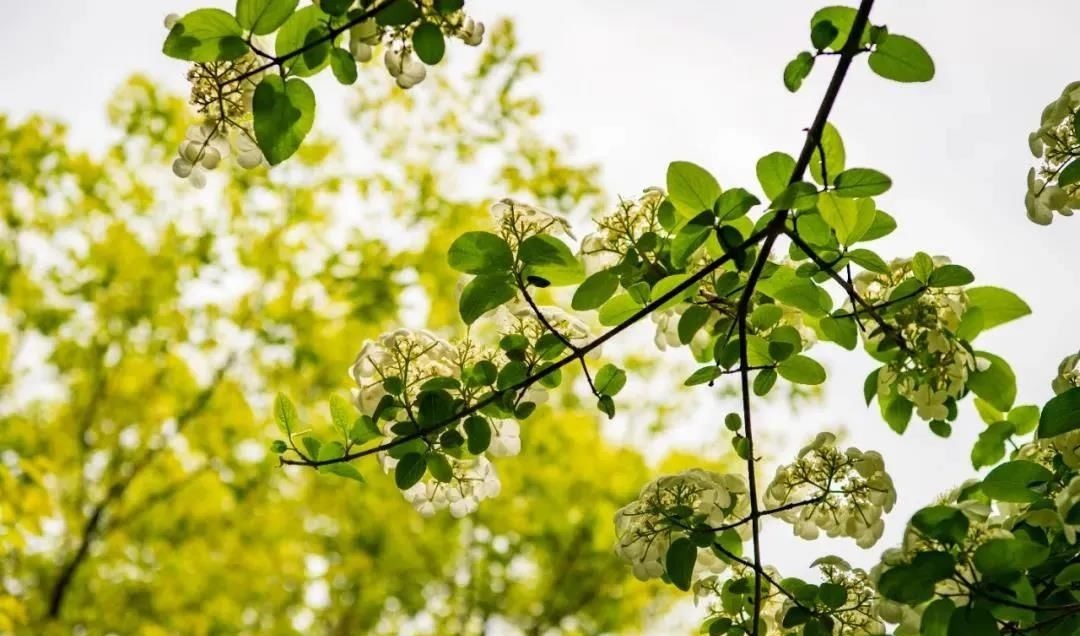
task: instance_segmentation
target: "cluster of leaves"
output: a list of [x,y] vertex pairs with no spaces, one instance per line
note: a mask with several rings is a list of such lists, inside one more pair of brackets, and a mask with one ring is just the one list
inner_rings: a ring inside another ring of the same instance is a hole
[[[234,14],[217,8],[198,9],[176,19],[163,44],[165,55],[201,65],[251,59],[251,63],[235,76],[223,76],[213,89],[221,98],[239,90],[246,81],[255,82],[251,116],[255,139],[270,165],[276,165],[293,155],[314,126],[316,95],[305,79],[329,68],[341,84],[353,84],[358,78],[357,58],[342,41],[346,32],[361,25],[374,23],[370,30],[374,42],[397,40],[412,49],[424,64],[437,65],[446,53],[445,35],[461,30],[464,0],[438,0],[430,3],[417,0],[324,0],[298,9],[299,0],[237,0]],[[274,35],[272,53],[257,39]]]
[[[916,41],[909,37],[891,32],[885,25],[868,25],[859,38],[858,45],[862,51],[870,52],[867,58],[869,68],[881,77],[898,82],[926,82],[934,79],[935,67],[930,54]],[[855,20],[856,9],[844,6],[831,6],[820,9],[812,17],[810,23],[810,39],[814,51],[802,51],[786,65],[783,74],[784,85],[790,92],[797,92],[813,69],[816,61],[820,56],[839,55],[851,32]]]
[[[259,171],[231,172],[220,188],[197,196],[169,182],[160,168],[183,137],[188,114],[183,100],[142,76],[125,83],[108,105],[110,145],[98,154],[69,142],[62,123],[39,117],[18,120],[0,116],[0,173],[0,534],[0,634],[397,633],[412,629],[420,616],[433,633],[483,633],[496,625],[545,632],[572,622],[588,633],[635,632],[639,615],[669,606],[673,595],[629,580],[607,541],[612,513],[650,476],[643,455],[602,438],[595,415],[566,397],[528,452],[537,465],[511,462],[499,474],[509,491],[530,496],[496,499],[468,525],[437,518],[423,522],[399,497],[392,480],[371,479],[362,489],[340,480],[279,471],[262,452],[274,428],[268,413],[276,390],[290,393],[303,413],[312,413],[315,398],[342,389],[342,372],[356,352],[346,347],[397,321],[407,273],[424,265],[413,291],[431,299],[431,324],[449,324],[456,274],[430,254],[444,253],[451,234],[474,222],[484,203],[451,188],[466,175],[490,169],[492,193],[515,189],[547,193],[540,201],[554,208],[591,206],[597,199],[592,167],[569,161],[562,146],[545,143],[535,125],[535,106],[500,122],[505,137],[464,135],[469,115],[536,100],[520,90],[532,67],[516,47],[509,24],[491,29],[492,49],[481,64],[424,92],[439,107],[461,109],[455,124],[415,116],[433,112],[380,80],[350,98],[357,112],[418,122],[410,126],[362,126],[367,148],[382,158],[371,173],[342,166],[342,147],[313,133],[291,160],[288,183]],[[416,247],[402,252],[350,223],[377,209],[379,224],[424,228]],[[205,290],[227,272],[253,282],[227,299]],[[402,128],[426,139],[407,154],[394,150]],[[446,161],[444,139],[456,139],[457,160]],[[235,360],[221,376],[209,375],[232,352]],[[517,577],[521,562],[535,565],[535,576]],[[414,205],[418,199],[440,212],[434,217]],[[705,461],[689,454],[675,464]]]
[[[1064,440],[1080,428],[1080,389],[1073,388],[1053,398],[1041,410],[1031,405],[1010,410],[1006,418],[990,426],[1012,429],[1012,433],[993,432],[994,438],[1035,432],[1035,439],[1013,450],[1008,461],[995,466],[982,480],[967,482],[942,503],[919,510],[911,520],[901,555],[886,555],[887,568],[879,575],[878,590],[884,598],[916,609],[920,634],[988,636],[1009,633],[1073,634],[1080,630],[1080,606],[1075,595],[1079,575],[1075,528],[1080,522],[1080,494],[1076,489],[1077,465],[1072,447],[1061,453],[1055,441]],[[980,438],[972,457],[977,464],[996,463],[1002,456],[989,454],[986,438]]]
[[[893,185],[888,176],[873,168],[847,167],[843,140],[827,119],[836,95],[832,85],[799,158],[773,152],[756,163],[762,198],[741,187],[724,189],[706,169],[686,161],[669,164],[665,190],[648,190],[620,223],[598,218],[599,230],[574,250],[553,233],[466,232],[449,247],[449,266],[471,277],[462,290],[457,311],[467,326],[510,303],[526,303],[546,329],[532,338],[516,333],[499,340],[499,363],[486,359],[461,366],[454,375],[430,378],[412,394],[398,377],[383,378],[385,395],[372,412],[357,416],[342,399],[331,399],[331,419],[340,439],[322,440],[299,429],[295,408],[281,396],[274,410],[287,438],[274,443],[275,452],[296,455],[285,461],[359,479],[349,460],[380,452],[398,461],[394,481],[404,491],[429,473],[440,483],[452,479],[448,458],[482,454],[490,440],[489,418],[527,418],[536,406],[523,398],[531,385],[557,386],[564,366],[580,360],[601,412],[614,416],[614,397],[626,382],[625,371],[607,364],[592,378],[584,355],[648,315],[658,319],[658,340],[688,346],[702,366],[684,381],[686,385],[712,384],[727,374],[739,374],[746,406],[743,415],[727,418],[737,453],[746,461],[751,501],[749,517],[755,556],[759,553],[758,519],[772,512],[758,510],[748,394],[767,395],[781,378],[793,384],[818,385],[826,380],[825,368],[805,352],[819,339],[853,350],[861,338],[868,353],[884,365],[869,376],[864,388],[868,405],[876,396],[886,424],[903,434],[915,407],[934,432],[946,438],[959,415],[958,401],[974,393],[978,412],[989,424],[971,453],[975,468],[999,463],[1013,437],[1036,432],[1037,437],[979,482],[962,487],[950,501],[921,510],[913,519],[901,554],[888,554],[873,576],[883,609],[874,609],[865,576],[828,574],[820,586],[795,579],[776,580],[760,562],[743,559],[743,539],[729,527],[713,527],[684,507],[665,512],[665,529],[676,531],[664,557],[663,578],[684,591],[693,586],[700,548],[708,548],[733,568],[733,577],[708,582],[721,607],[703,626],[709,634],[799,633],[806,635],[859,631],[852,619],[893,622],[889,602],[916,609],[921,633],[954,635],[1031,631],[1066,634],[1080,628],[1073,588],[1079,504],[1072,501],[1075,470],[1066,452],[1040,443],[1080,429],[1078,388],[1064,393],[1042,408],[1015,405],[1017,380],[1007,362],[972,345],[982,332],[1030,313],[1018,296],[997,287],[969,287],[975,276],[965,268],[918,252],[911,260],[890,263],[863,244],[892,233],[897,223],[875,201]],[[926,82],[934,76],[934,62],[918,42],[868,22],[869,0],[858,8],[828,7],[812,16],[810,37],[814,50],[800,53],[784,70],[784,86],[796,92],[821,56],[839,56],[835,79],[842,80],[853,57],[866,53],[871,71],[899,82]],[[595,312],[607,332],[585,344],[575,343],[548,323],[532,294],[572,285],[572,309]],[[313,73],[333,55],[315,53],[356,21],[374,15],[348,12],[329,8],[324,30],[270,59],[286,76],[294,66]],[[259,17],[240,32],[219,38],[213,60],[245,56]],[[961,372],[947,390],[921,370],[933,370],[942,350],[955,350]],[[950,299],[958,299],[957,325],[934,326],[930,345],[921,321]],[[263,101],[284,104],[275,118],[308,127],[281,79],[278,93]],[[855,276],[889,278],[885,298],[861,295]],[[291,131],[283,153],[264,149],[273,164],[293,153],[306,133]],[[772,255],[776,239],[791,241],[783,259]],[[896,387],[883,379],[899,370],[910,375]],[[844,292],[840,308],[826,285],[832,282]],[[771,602],[785,604],[775,615],[763,615]],[[259,136],[259,94],[255,95],[255,130]],[[383,435],[387,443],[353,452]],[[1000,518],[977,512],[996,505]]]

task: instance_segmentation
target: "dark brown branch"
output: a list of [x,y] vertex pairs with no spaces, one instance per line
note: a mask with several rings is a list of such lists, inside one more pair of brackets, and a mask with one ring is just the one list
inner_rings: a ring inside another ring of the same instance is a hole
[[[123,495],[132,482],[165,446],[163,444],[147,450],[132,466],[126,477],[110,486],[105,495],[93,508],[83,527],[78,546],[74,554],[63,565],[59,574],[50,591],[47,619],[58,619],[73,578],[87,557],[93,540],[102,532],[101,524],[108,508]],[[230,356],[222,366],[217,369],[211,383],[199,393],[189,406],[177,416],[177,434],[183,429],[184,425],[199,414],[207,406],[228,368],[233,364],[234,356]]]
[[577,348],[574,352],[535,372],[514,385],[495,392],[453,415],[441,421],[374,447],[346,454],[341,457],[317,461],[281,458],[280,463],[284,465],[298,465],[314,467],[345,462],[382,452],[443,429],[458,421],[478,412],[487,406],[497,402],[502,395],[523,390],[593,351],[655,311],[669,301],[679,296],[734,258],[738,254],[761,241],[770,231],[763,228],[720,257],[715,259],[664,294],[644,306],[628,318],[593,340]]

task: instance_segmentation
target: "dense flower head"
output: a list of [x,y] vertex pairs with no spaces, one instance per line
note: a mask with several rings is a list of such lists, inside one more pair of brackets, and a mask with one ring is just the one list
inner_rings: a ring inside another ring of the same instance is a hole
[[364,413],[371,413],[388,393],[386,385],[388,379],[394,379],[401,384],[403,396],[407,399],[414,399],[424,381],[437,377],[460,377],[456,346],[427,331],[408,329],[399,329],[383,335],[377,339],[365,341],[349,373],[358,386],[352,391],[358,408]]
[[[882,367],[878,375],[878,395],[885,396],[894,391],[915,405],[918,416],[924,420],[944,420],[949,414],[948,403],[960,397],[965,391],[970,374],[977,368],[978,362],[969,346],[955,335],[968,304],[964,290],[959,287],[933,287],[917,286],[910,300],[891,306],[888,321],[895,325],[907,349]],[[892,294],[902,285],[910,285],[914,275],[910,258],[892,261],[889,274],[862,273],[855,280],[856,291],[871,305],[880,305],[896,301]],[[863,335],[875,346],[880,344],[886,336],[882,333],[868,334]],[[948,260],[938,256],[934,261],[935,265],[947,264]]]
[[[203,119],[202,124],[189,127],[172,167],[175,175],[186,179],[198,189],[206,184],[205,171],[215,169],[223,159],[235,151],[237,163],[246,170],[266,164],[265,159],[256,142],[252,126],[254,90],[264,75],[259,69],[260,60],[250,52],[234,60],[193,64],[186,77],[191,86],[190,101]],[[165,18],[165,27],[171,29],[178,17],[171,14]]]
[[656,186],[645,189],[642,195],[633,200],[621,199],[610,213],[595,219],[598,229],[585,237],[582,241],[581,254],[587,270],[593,272],[608,268],[620,262],[625,254],[632,251],[639,253],[643,259],[647,258],[648,249],[643,249],[642,240],[648,233],[659,233],[662,229],[659,217],[659,210],[666,196],[664,191]]
[[357,62],[365,63],[373,59],[375,46],[386,45],[383,61],[388,73],[400,88],[408,89],[422,82],[427,76],[427,67],[414,50],[413,36],[420,24],[437,25],[443,34],[458,38],[466,45],[477,46],[482,43],[485,30],[484,24],[468,16],[461,10],[445,13],[433,1],[423,0],[417,4],[422,14],[429,18],[404,25],[381,26],[372,18],[353,26],[349,33],[349,51]]
[[[843,634],[874,635],[885,634],[885,626],[875,610],[873,601],[878,596],[867,572],[859,568],[853,568],[847,561],[835,556],[826,556],[815,560],[814,565],[820,569],[822,576],[819,586],[829,586],[844,593],[843,602],[837,606],[824,604],[819,601],[814,603],[811,608],[816,614],[829,617],[833,625],[833,633]],[[773,618],[778,625],[788,625],[788,613],[802,604],[787,596],[781,596],[782,603]],[[789,588],[790,593],[797,594],[798,590]],[[785,582],[794,587],[790,579]],[[797,630],[793,633],[803,633]]]
[[1062,186],[1056,181],[1065,166],[1080,156],[1080,140],[1077,136],[1076,122],[1080,107],[1080,82],[1072,82],[1066,86],[1061,95],[1044,109],[1038,129],[1029,135],[1029,147],[1034,157],[1040,160],[1040,166],[1029,170],[1025,203],[1028,218],[1035,223],[1046,225],[1052,222],[1054,212],[1070,217],[1076,209],[1080,208],[1080,184],[1070,183]]
[[514,248],[530,236],[544,234],[559,236],[572,236],[569,222],[562,216],[532,205],[508,198],[504,198],[493,204],[490,210],[496,232]]
[[796,462],[779,467],[764,496],[764,505],[771,509],[801,502],[809,503],[777,512],[775,516],[793,525],[794,533],[807,540],[816,539],[823,530],[830,537],[846,536],[854,538],[860,547],[867,548],[877,542],[884,530],[883,514],[891,511],[897,495],[880,455],[873,451],[864,452],[852,447],[842,452],[835,446],[836,438],[832,433],[823,432],[799,452]]
[[[692,587],[695,605],[705,604],[707,617],[701,633],[710,633],[716,623],[727,625],[732,624],[748,627],[752,624],[754,585],[755,572],[744,564],[736,562],[730,565],[730,572],[719,575],[712,574],[701,577],[694,582]],[[770,581],[780,581],[782,577],[776,568],[766,564],[762,569],[764,573],[761,583],[760,613],[758,621],[766,627],[761,633],[774,634],[783,633],[781,629],[785,595]],[[734,628],[735,631],[722,633],[747,633],[748,630]]]
[[[665,572],[665,556],[672,541],[688,533],[689,528],[702,524],[712,527],[744,519],[749,512],[749,502],[746,483],[742,476],[731,474],[721,474],[700,469],[692,469],[677,474],[661,476],[645,486],[637,499],[616,512],[615,523],[617,537],[616,554],[631,563],[634,576],[641,580],[661,577]],[[710,549],[700,548],[694,571],[695,579],[706,573],[719,573],[728,565]],[[746,523],[735,527],[740,536],[745,539],[750,531]]]
[[1052,388],[1056,394],[1062,393],[1072,388],[1080,387],[1080,353],[1076,353],[1065,357],[1058,366],[1058,372],[1052,382]]
[[[432,478],[423,480],[402,492],[405,498],[423,517],[432,517],[438,510],[447,509],[453,517],[460,518],[476,511],[480,501],[497,496],[502,488],[493,465],[484,456],[462,459],[447,457],[454,476],[448,484]],[[390,471],[394,466],[384,461],[384,470]]]

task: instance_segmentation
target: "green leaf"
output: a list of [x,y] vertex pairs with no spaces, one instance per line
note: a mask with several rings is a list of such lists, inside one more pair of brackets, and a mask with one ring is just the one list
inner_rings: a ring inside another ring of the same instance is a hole
[[344,446],[338,442],[331,442],[321,446],[317,456],[317,461],[327,461],[341,458],[344,454]]
[[445,41],[441,30],[436,24],[429,22],[423,22],[418,25],[413,33],[412,39],[413,47],[419,59],[427,65],[435,65],[441,61],[445,53]]
[[927,606],[923,612],[920,625],[920,634],[923,636],[948,636],[949,623],[952,615],[957,606],[951,599],[941,598],[934,601]]
[[927,282],[930,287],[942,287],[961,286],[969,284],[974,281],[974,275],[966,268],[959,265],[951,264],[946,264],[934,269]]
[[1050,438],[1070,432],[1080,427],[1080,388],[1074,387],[1050,399],[1043,408],[1039,421],[1038,434],[1040,438]]
[[859,214],[855,201],[839,196],[833,191],[821,193],[818,198],[818,211],[827,224],[835,231],[838,241],[846,246],[852,242],[852,237],[859,225]]
[[445,15],[453,12],[462,9],[464,5],[464,0],[435,0],[435,4],[437,11],[441,14]]
[[601,325],[608,326],[618,325],[628,319],[641,309],[643,305],[637,301],[628,294],[622,293],[613,297],[601,306],[598,315]]
[[425,455],[413,452],[405,455],[400,459],[394,470],[395,483],[398,488],[402,490],[406,490],[416,484],[424,475],[427,469],[427,459]]
[[916,41],[905,36],[890,33],[884,40],[876,45],[870,55],[868,61],[870,68],[881,77],[900,82],[925,82],[934,78],[935,70],[933,60],[925,49]]
[[981,487],[984,494],[993,499],[1000,501],[1018,503],[1031,503],[1041,498],[1042,494],[1032,490],[1041,486],[1054,477],[1052,472],[1037,463],[1026,460],[1014,460],[994,468],[983,480]]
[[897,226],[896,222],[892,216],[881,210],[875,210],[875,214],[870,226],[860,240],[865,241],[869,241],[884,237],[893,232]]
[[680,537],[671,543],[667,551],[665,560],[666,564],[665,568],[668,576],[676,587],[687,592],[690,588],[691,577],[696,560],[698,548],[686,537]]
[[847,589],[842,585],[834,583],[823,583],[819,588],[817,598],[821,603],[830,608],[835,609],[843,606],[847,599]]
[[815,50],[821,51],[829,47],[839,34],[839,30],[833,23],[826,19],[824,19],[812,24],[810,38]]
[[746,215],[753,206],[760,204],[760,200],[755,196],[743,188],[732,188],[722,193],[715,202],[713,207],[717,222],[722,223],[733,221]]
[[612,364],[606,364],[597,372],[594,383],[597,391],[603,395],[614,396],[625,386],[627,379],[626,372]]
[[984,576],[996,577],[1023,572],[1044,562],[1049,554],[1049,547],[1025,539],[1015,538],[1000,538],[987,540],[974,552],[974,564]]
[[[662,279],[655,284],[651,291],[651,299],[655,301],[660,299],[681,285],[685,284],[689,278],[689,274],[673,274]],[[674,307],[695,294],[698,286],[694,284],[679,292],[673,297],[660,306],[656,311],[662,311]]]
[[312,127],[315,113],[315,97],[311,88],[302,80],[294,78],[284,82],[278,75],[266,75],[256,87],[253,100],[254,130],[257,143],[270,165],[277,165],[295,153]]
[[756,174],[765,196],[770,200],[776,198],[788,185],[792,176],[796,162],[791,156],[781,152],[773,152],[759,159],[756,165]]
[[714,203],[721,193],[721,189],[715,178],[703,168],[691,162],[676,161],[669,164],[666,179],[668,195],[678,211],[687,217],[693,217],[705,210],[711,210]]
[[[830,6],[819,10],[811,17],[811,34],[820,29],[818,25],[827,22],[836,30],[832,40],[821,47],[835,51],[839,51],[847,40],[852,28],[856,14],[856,9],[846,6]],[[865,28],[861,38],[862,43],[868,42],[868,34]]]
[[892,185],[891,179],[886,175],[876,170],[865,168],[852,168],[839,173],[834,180],[835,191],[839,196],[850,198],[875,196],[886,192]]
[[904,398],[893,394],[889,399],[884,400],[879,398],[879,405],[883,418],[892,430],[899,434],[903,434],[906,429],[911,417],[913,406],[911,402]]
[[999,632],[996,621],[991,613],[984,607],[977,605],[957,607],[950,618],[948,630],[948,636],[998,636]]
[[604,304],[615,292],[619,286],[619,276],[611,270],[601,270],[587,277],[574,293],[571,303],[572,308],[579,311],[595,309]]
[[912,526],[930,538],[946,544],[960,544],[966,536],[969,528],[969,521],[966,515],[958,509],[945,505],[937,505],[921,509],[911,519]]
[[684,345],[690,343],[696,334],[706,323],[711,315],[711,311],[706,307],[698,305],[693,305],[686,310],[680,318],[677,328],[680,343]]
[[542,234],[528,237],[519,246],[518,257],[526,266],[523,273],[526,277],[540,277],[555,286],[571,285],[580,282],[584,277],[584,268],[565,243],[550,235]]
[[850,260],[866,270],[876,273],[883,274],[889,273],[890,269],[883,259],[876,253],[870,250],[863,248],[859,248],[848,251],[847,255]]
[[981,432],[971,451],[971,459],[973,467],[977,469],[995,464],[1004,458],[1006,450],[1005,446],[1006,440],[1016,431],[1012,422],[1000,421],[989,425],[987,429]]
[[822,317],[828,314],[832,309],[832,300],[828,293],[807,279],[798,279],[775,291],[772,295],[775,299],[783,303],[797,308],[815,317]]
[[391,0],[387,6],[376,14],[376,20],[379,25],[386,26],[402,26],[408,24],[421,17],[420,11],[416,5],[412,0]]
[[491,428],[487,419],[481,416],[473,415],[466,419],[463,425],[467,438],[467,447],[470,453],[477,455],[484,452],[489,447],[491,439]]
[[295,406],[289,398],[282,393],[278,393],[275,399],[274,406],[274,413],[276,422],[284,434],[289,435],[293,429],[297,427],[299,423],[299,416]]
[[354,480],[360,483],[366,483],[366,481],[357,468],[351,464],[343,462],[331,464],[320,467],[320,472],[332,474]]
[[471,274],[493,274],[509,271],[513,266],[514,258],[510,247],[504,239],[490,232],[472,231],[463,234],[453,241],[448,251],[448,264],[454,270]]
[[1058,176],[1058,186],[1063,187],[1073,185],[1080,182],[1080,159],[1074,159],[1062,169]]
[[982,311],[983,321],[983,331],[1025,316],[1031,313],[1030,307],[1021,299],[1010,291],[1000,288],[987,286],[967,289],[969,307],[977,307]]
[[331,50],[330,57],[330,62],[333,75],[342,85],[351,85],[357,80],[358,74],[356,60],[349,52],[344,49],[335,47]]
[[206,8],[193,11],[180,18],[170,30],[163,45],[163,53],[169,57],[194,62],[207,62],[231,60],[245,55],[249,50],[240,24],[232,15],[221,9]]
[[805,51],[801,52],[785,66],[783,74],[783,81],[786,88],[791,92],[797,92],[805,79],[811,72],[814,64],[815,58],[810,52]]
[[310,458],[314,459],[318,458],[321,446],[320,440],[314,437],[308,436],[301,439],[302,444],[307,451]]
[[704,212],[695,217],[678,231],[672,240],[670,249],[672,264],[680,268],[685,267],[691,258],[713,233],[714,216],[712,212]]
[[807,210],[811,209],[817,204],[819,194],[817,188],[811,184],[803,181],[788,184],[770,204],[769,210]]
[[328,35],[326,24],[328,17],[318,6],[312,5],[294,12],[282,26],[275,38],[275,52],[279,58],[309,47],[301,54],[295,56],[282,63],[289,74],[303,77],[313,75],[323,69],[329,62],[329,55],[332,44],[329,40],[313,44]]
[[915,254],[912,260],[912,271],[915,278],[924,283],[928,281],[930,275],[935,267],[932,257],[925,253],[920,251]]
[[917,553],[910,563],[896,566],[884,572],[879,579],[878,590],[884,598],[911,605],[915,605],[933,598],[935,585],[938,581],[951,577],[955,568],[955,559],[946,552],[932,551]]
[[780,376],[794,383],[812,385],[820,384],[826,380],[826,371],[818,362],[804,355],[796,355],[780,363],[777,369]]
[[849,317],[837,318],[828,316],[821,319],[819,325],[825,337],[829,340],[836,343],[847,350],[854,350],[857,345],[857,326],[853,317]]
[[345,435],[347,435],[351,427],[354,411],[352,406],[348,401],[336,394],[331,394],[329,401],[329,407],[334,426]]
[[970,374],[968,381],[968,387],[978,396],[1001,411],[1008,411],[1012,406],[1015,400],[1017,388],[1015,375],[1006,361],[998,356],[984,352],[976,352],[976,357],[989,361],[991,365],[984,371],[976,371]]
[[[845,169],[846,154],[842,139],[837,129],[830,123],[826,123],[822,131],[820,148],[816,146],[812,153],[809,169],[814,180],[821,185],[827,185],[824,177],[828,176],[830,183]],[[825,173],[822,172],[821,157],[820,149],[824,150],[825,162]]]
[[382,434],[374,420],[369,415],[362,415],[354,421],[349,434],[350,441],[356,444],[363,444],[373,439],[380,438]]
[[752,387],[754,394],[758,396],[763,396],[767,394],[775,384],[778,375],[775,369],[763,369],[755,376]]
[[265,35],[271,33],[282,25],[295,10],[298,4],[298,0],[237,0],[236,7],[236,16],[240,26],[251,31],[257,35]]
[[711,382],[720,376],[722,372],[720,368],[714,365],[710,365],[699,368],[690,375],[684,382],[684,386],[694,386],[704,384]]
[[343,16],[346,12],[355,1],[356,0],[320,0],[317,4],[326,14],[333,16]]
[[1040,414],[1040,409],[1034,405],[1022,405],[1014,407],[1007,415],[1006,420],[1015,426],[1016,433],[1020,435],[1025,435],[1034,431],[1039,422]]
[[426,456],[427,469],[436,480],[442,483],[448,483],[452,481],[454,477],[453,470],[446,456],[440,453],[430,452]]
[[482,274],[477,276],[465,286],[459,299],[459,312],[465,324],[470,325],[487,312],[492,310],[513,299],[517,294],[517,288],[511,283],[508,275],[502,274]]

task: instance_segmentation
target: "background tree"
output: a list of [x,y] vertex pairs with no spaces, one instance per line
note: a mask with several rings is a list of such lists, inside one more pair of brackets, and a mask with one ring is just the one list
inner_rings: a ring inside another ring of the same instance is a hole
[[[346,171],[345,160],[356,149],[313,135],[283,173],[234,170],[199,195],[159,170],[185,135],[186,105],[145,78],[134,78],[118,91],[108,110],[117,139],[101,157],[68,147],[62,124],[39,118],[0,124],[0,206],[5,224],[0,249],[0,298],[4,319],[0,345],[0,562],[4,573],[0,610],[0,632],[160,634],[395,633],[407,624],[423,633],[479,633],[490,625],[512,626],[525,633],[595,633],[628,630],[666,609],[672,597],[629,582],[610,548],[608,525],[616,507],[634,493],[649,471],[640,454],[612,446],[599,436],[597,418],[570,392],[558,394],[543,432],[523,442],[545,469],[507,468],[502,499],[464,525],[446,519],[422,522],[383,477],[365,485],[278,469],[268,450],[270,393],[286,386],[306,414],[322,416],[324,395],[347,390],[346,370],[360,341],[403,318],[441,326],[456,320],[455,273],[442,263],[452,230],[478,224],[491,192],[537,192],[554,209],[594,210],[603,197],[595,188],[595,167],[569,162],[565,147],[545,141],[534,127],[541,105],[519,87],[537,68],[536,58],[516,51],[512,25],[501,22],[488,32],[490,44],[473,68],[439,77],[417,94],[391,90],[384,81],[362,83],[353,103],[368,171]],[[411,243],[391,245],[382,239],[387,224],[411,228]],[[459,183],[478,184],[469,198],[460,198]]]

